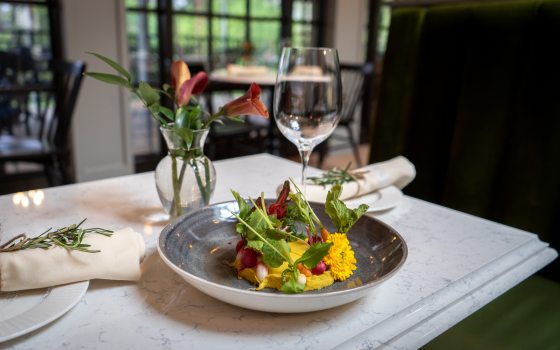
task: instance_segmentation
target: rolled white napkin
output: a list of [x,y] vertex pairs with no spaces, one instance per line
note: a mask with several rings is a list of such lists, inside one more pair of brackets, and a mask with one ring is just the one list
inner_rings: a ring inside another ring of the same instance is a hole
[[81,281],[93,279],[125,280],[136,281],[141,277],[140,262],[145,252],[145,245],[142,236],[130,228],[115,231],[110,237],[93,233],[87,234],[84,238],[83,243],[91,245],[91,249],[100,250],[100,252],[92,253],[66,249],[58,246],[47,249],[28,249],[11,252],[0,252],[0,291],[13,291],[40,288]]
[[[339,199],[343,200],[361,196],[392,185],[402,189],[414,179],[416,172],[414,165],[406,158],[402,156],[398,156],[389,160],[373,164],[355,170],[364,172],[363,178],[355,181],[343,184],[343,189]],[[330,189],[330,186],[313,185],[307,184],[305,197],[309,201],[324,203],[326,198],[327,193]]]

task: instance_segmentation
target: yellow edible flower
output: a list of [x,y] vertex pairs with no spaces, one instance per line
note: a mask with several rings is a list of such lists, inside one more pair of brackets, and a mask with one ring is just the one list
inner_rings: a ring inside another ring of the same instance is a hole
[[345,280],[351,276],[354,270],[356,270],[356,261],[354,253],[350,245],[350,243],[345,234],[340,233],[328,234],[327,242],[331,242],[333,244],[324,259],[325,264],[329,266],[331,273],[335,279],[341,281]]

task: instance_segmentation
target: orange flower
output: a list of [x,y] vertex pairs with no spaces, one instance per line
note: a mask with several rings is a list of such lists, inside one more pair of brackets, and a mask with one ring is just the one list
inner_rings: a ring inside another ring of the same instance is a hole
[[184,106],[188,104],[192,95],[197,95],[203,92],[208,82],[208,75],[204,72],[200,72],[191,78],[190,70],[185,62],[181,61],[174,61],[171,68],[172,77],[171,84],[175,91],[175,101],[178,106]]
[[268,118],[269,114],[265,105],[260,99],[260,95],[261,91],[259,86],[253,82],[250,87],[246,93],[242,96],[228,103],[222,107],[222,115],[229,117],[244,115],[258,115],[263,117]]
[[190,71],[187,65],[184,61],[173,61],[171,68],[171,85],[175,90],[179,86],[181,86],[185,81],[190,79],[191,77]]

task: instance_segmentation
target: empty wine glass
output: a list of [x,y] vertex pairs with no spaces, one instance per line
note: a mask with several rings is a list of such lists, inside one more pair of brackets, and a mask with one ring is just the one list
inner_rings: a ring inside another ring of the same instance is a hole
[[328,48],[284,48],[280,60],[274,94],[274,117],[281,133],[291,142],[297,146],[302,160],[302,175],[301,180],[305,193],[306,181],[306,170],[313,148],[325,140],[333,131],[337,125],[340,118],[341,100],[341,82],[338,55],[336,49]]

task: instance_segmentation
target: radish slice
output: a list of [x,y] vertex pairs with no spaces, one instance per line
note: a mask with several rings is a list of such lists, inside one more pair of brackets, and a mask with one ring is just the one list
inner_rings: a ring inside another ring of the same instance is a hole
[[305,285],[306,283],[306,277],[305,275],[300,273],[298,277],[298,281],[297,279],[298,284],[300,284]]
[[261,263],[257,263],[256,268],[256,274],[257,278],[259,281],[263,281],[268,274],[268,269],[265,265]]

